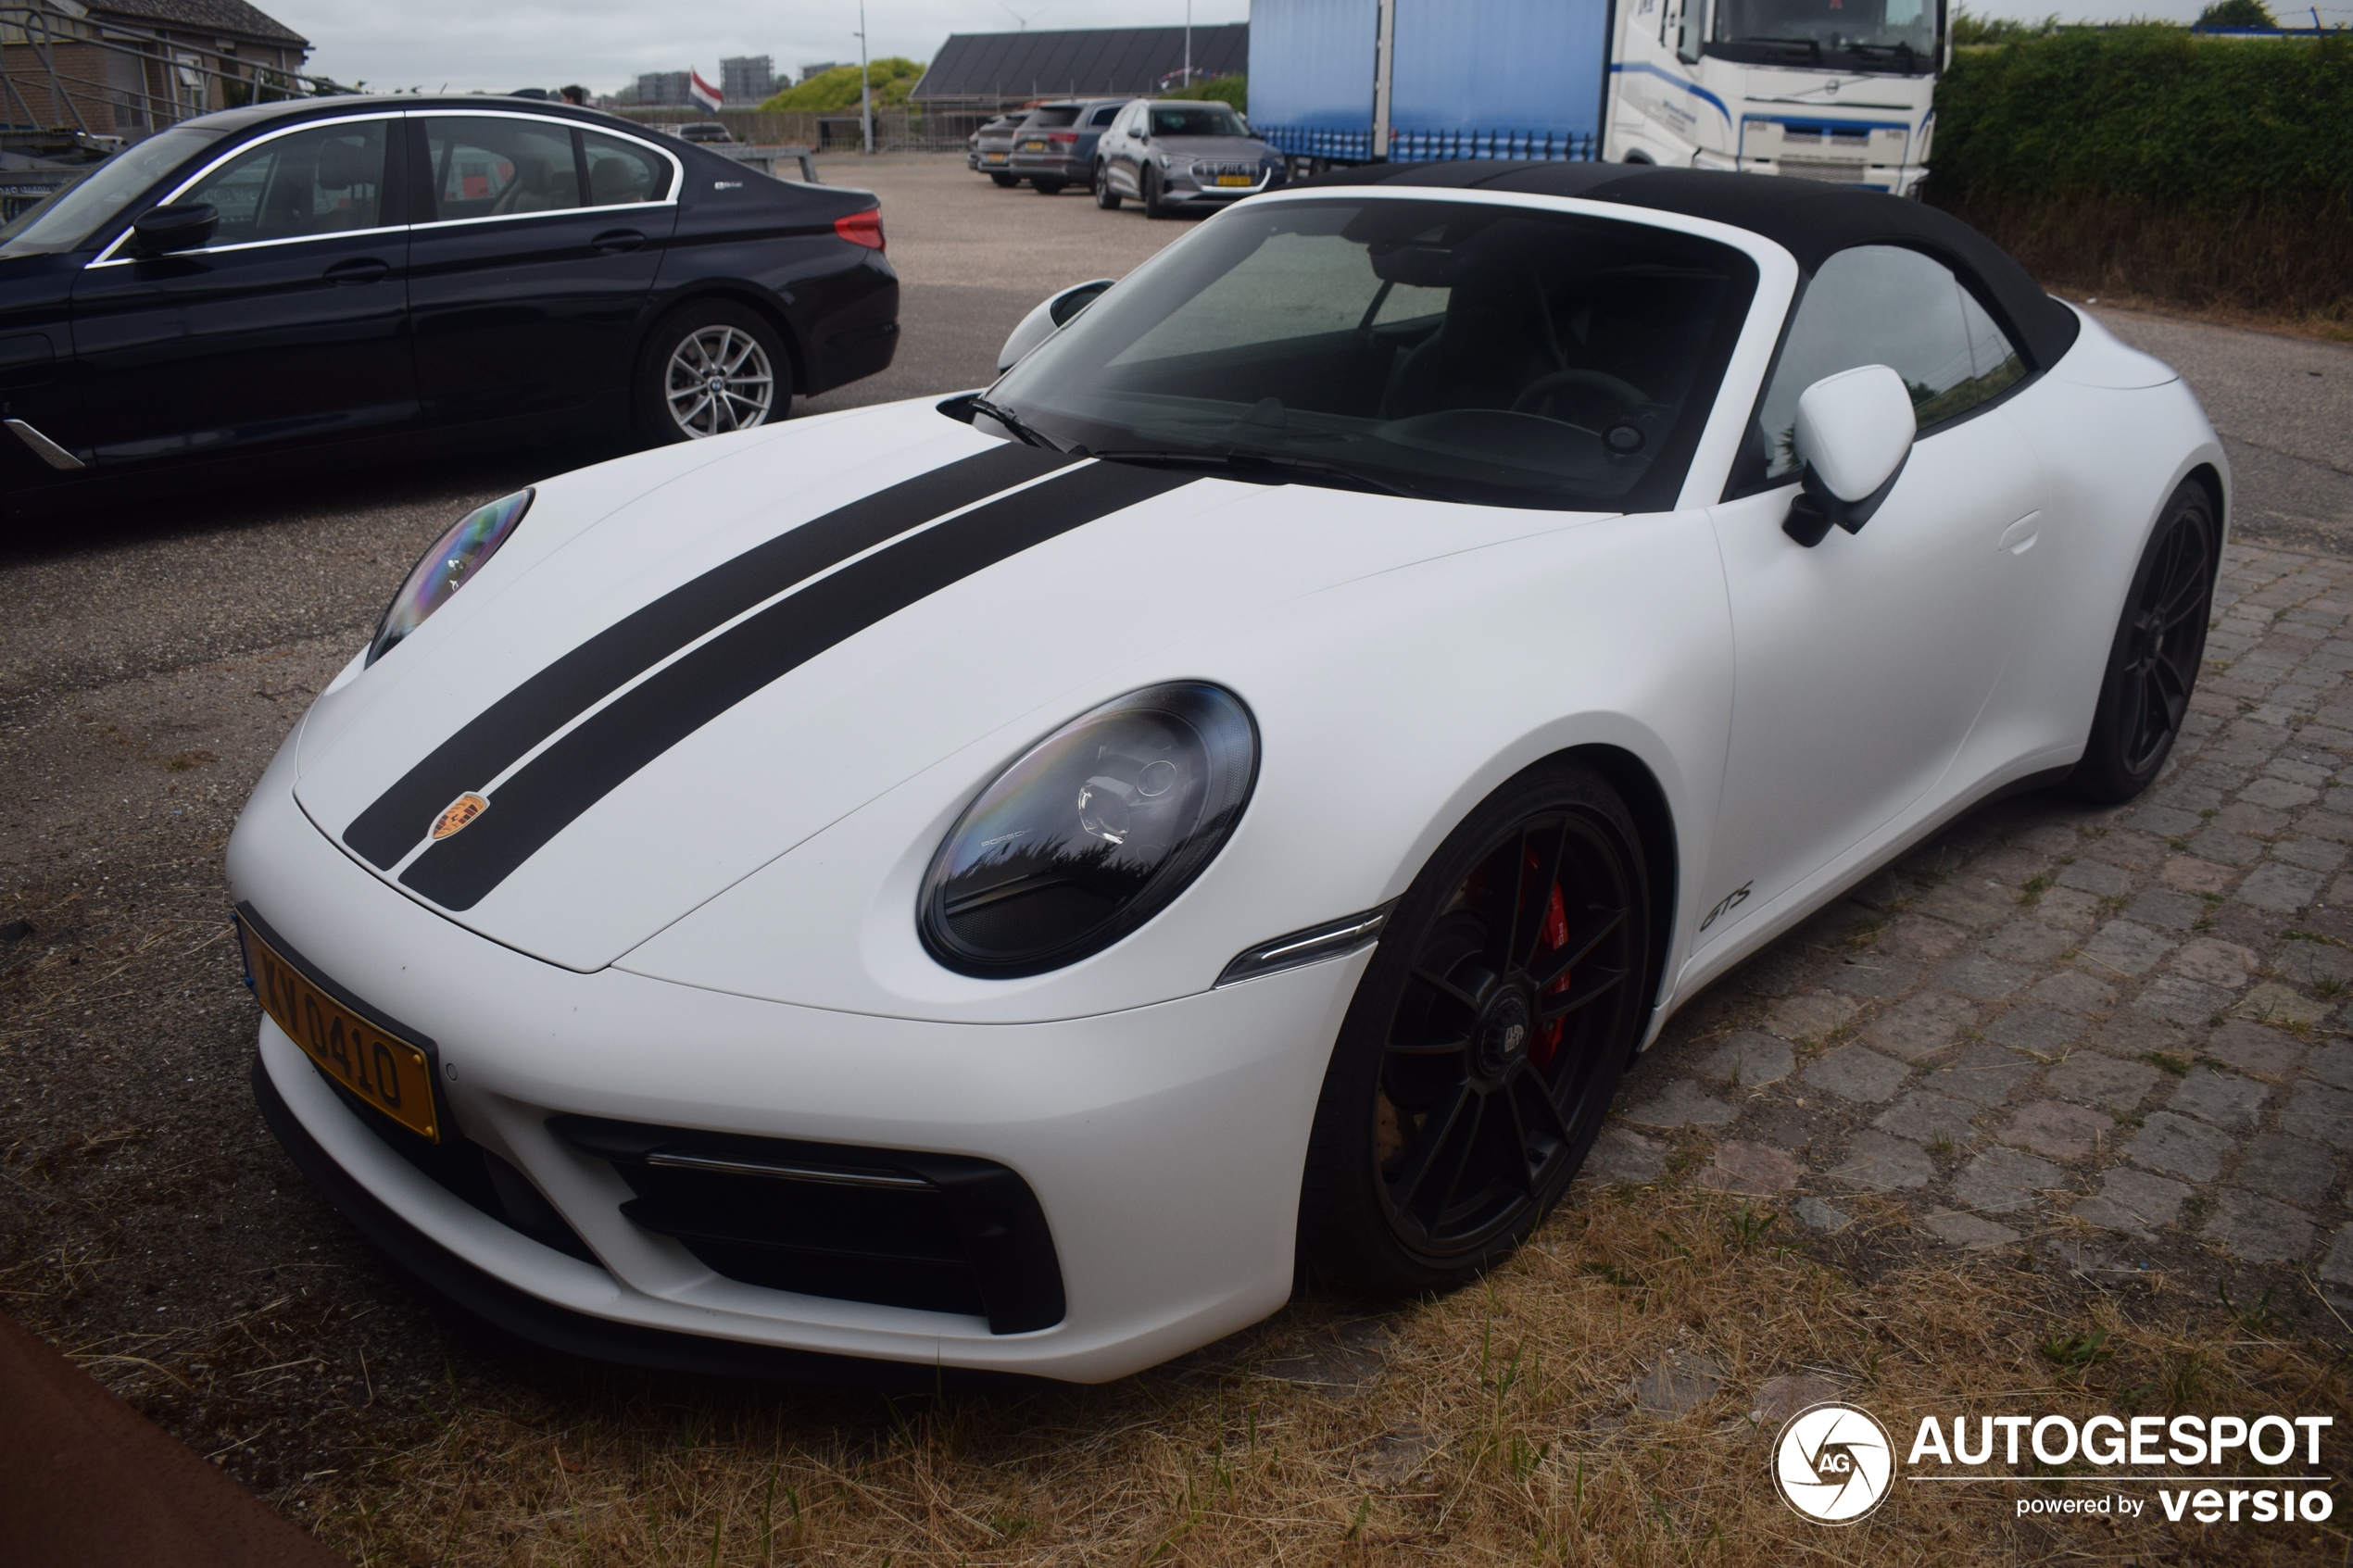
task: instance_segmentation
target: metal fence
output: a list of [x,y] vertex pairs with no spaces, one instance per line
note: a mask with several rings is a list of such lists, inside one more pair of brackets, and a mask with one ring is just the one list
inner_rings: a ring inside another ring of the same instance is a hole
[[[713,115],[691,107],[623,107],[611,111],[651,127],[718,121],[739,142],[760,144],[805,144],[830,153],[855,153],[862,147],[861,119],[855,106],[843,110],[772,112],[724,107]],[[1021,108],[1027,100],[941,106],[897,106],[875,110],[875,145],[878,152],[963,152],[968,138],[982,125],[1008,110]]]

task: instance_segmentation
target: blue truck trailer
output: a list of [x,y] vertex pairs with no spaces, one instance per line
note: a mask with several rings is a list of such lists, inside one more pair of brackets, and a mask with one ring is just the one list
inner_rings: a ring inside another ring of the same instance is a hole
[[1253,129],[1279,151],[1311,165],[1475,158],[1602,159],[1794,175],[1913,194],[1924,171],[1933,123],[1933,84],[1950,55],[1944,0],[1252,0],[1247,111]]

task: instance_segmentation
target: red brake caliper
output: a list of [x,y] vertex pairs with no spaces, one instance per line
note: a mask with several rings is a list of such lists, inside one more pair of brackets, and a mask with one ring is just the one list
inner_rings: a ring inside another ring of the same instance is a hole
[[[1557,881],[1549,891],[1548,901],[1534,961],[1567,946],[1570,936],[1563,899]],[[1567,1020],[1557,1019],[1537,1026],[1528,1052],[1530,1064],[1541,1071],[1548,1067],[1562,1040]],[[1546,990],[1546,995],[1558,995],[1568,990],[1573,975],[1565,973]],[[1531,850],[1527,854],[1529,867],[1541,872],[1541,866]]]

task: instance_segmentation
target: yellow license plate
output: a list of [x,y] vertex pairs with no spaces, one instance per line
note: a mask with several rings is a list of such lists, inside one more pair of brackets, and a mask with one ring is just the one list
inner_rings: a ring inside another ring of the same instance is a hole
[[1247,187],[1254,184],[1255,181],[1245,175],[1223,175],[1216,178],[1215,183],[1221,187]]
[[1042,141],[1031,141],[1024,144],[1024,150],[1034,152],[1043,152],[1048,144]]
[[1008,155],[1001,153],[990,153],[984,156],[983,162],[988,163],[1001,163],[1005,161]]
[[429,1060],[422,1049],[374,1026],[314,985],[241,919],[239,927],[257,996],[266,1012],[321,1069],[365,1102],[429,1140],[439,1142]]

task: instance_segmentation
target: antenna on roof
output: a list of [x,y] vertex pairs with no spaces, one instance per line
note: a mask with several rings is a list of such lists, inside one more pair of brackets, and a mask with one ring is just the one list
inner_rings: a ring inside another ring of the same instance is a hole
[[1051,6],[1040,6],[1026,15],[1013,9],[1010,5],[1005,5],[1000,1],[1000,8],[1007,10],[1008,14],[1013,16],[1019,25],[1017,30],[1026,31],[1027,22],[1040,16]]

